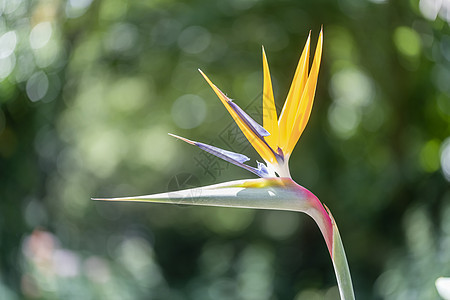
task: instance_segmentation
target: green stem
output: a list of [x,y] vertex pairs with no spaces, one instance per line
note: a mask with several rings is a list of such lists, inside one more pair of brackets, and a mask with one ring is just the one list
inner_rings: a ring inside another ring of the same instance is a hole
[[[313,210],[307,212],[316,222],[322,233],[327,244],[334,269],[340,294],[341,300],[353,300],[355,299],[351,277],[342,241],[337,226],[333,217],[329,210],[325,210],[320,201],[316,198],[317,200]],[[330,229],[333,231],[330,233]]]
[[355,299],[351,277],[342,241],[337,227],[333,219],[333,255],[332,260],[340,293],[341,299],[346,300],[351,300]]

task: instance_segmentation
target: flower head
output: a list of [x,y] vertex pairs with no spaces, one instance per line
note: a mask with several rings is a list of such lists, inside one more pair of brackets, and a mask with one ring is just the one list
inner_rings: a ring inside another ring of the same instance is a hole
[[257,123],[223,92],[200,70],[200,72],[219,98],[250,143],[267,164],[258,163],[257,169],[243,163],[250,159],[244,155],[220,149],[206,144],[193,141],[173,135],[171,135],[198,147],[220,158],[250,171],[261,177],[290,177],[288,162],[289,158],[309,119],[313,104],[322,52],[323,35],[321,30],[319,37],[311,69],[309,67],[310,37],[309,35],[297,66],[291,86],[279,118],[277,116],[269,68],[265,52],[263,47],[263,126]]

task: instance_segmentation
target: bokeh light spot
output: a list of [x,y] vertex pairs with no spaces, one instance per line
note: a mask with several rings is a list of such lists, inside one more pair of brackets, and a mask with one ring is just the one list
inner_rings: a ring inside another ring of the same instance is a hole
[[206,49],[210,45],[211,39],[211,35],[208,30],[202,27],[198,26],[192,26],[183,30],[178,38],[178,46],[185,52],[191,54],[196,54],[200,53]]
[[440,143],[438,140],[434,139],[427,142],[423,147],[420,154],[420,163],[424,171],[429,172],[433,172],[439,169],[439,149]]
[[107,35],[105,42],[106,46],[109,50],[113,52],[124,53],[128,51],[137,46],[138,36],[137,30],[135,26],[131,24],[125,23],[118,23],[112,27]]
[[80,258],[77,253],[69,250],[63,249],[56,249],[53,254],[54,266],[55,271],[59,276],[64,277],[74,277],[78,275],[80,271]]
[[331,93],[334,100],[343,103],[348,103],[349,105],[360,106],[368,105],[372,100],[374,96],[374,90],[372,80],[360,70],[356,68],[346,68],[333,74],[330,84]]
[[33,27],[33,29],[32,29],[29,37],[30,45],[32,49],[39,49],[45,46],[49,41],[52,35],[52,27],[50,22],[42,22]]
[[103,259],[100,257],[95,256],[91,256],[85,260],[83,264],[83,268],[84,272],[90,280],[94,282],[105,283],[110,279],[110,272],[109,267],[107,261]]
[[410,207],[405,213],[403,224],[405,229],[406,237],[406,242],[409,247],[414,258],[420,259],[426,257],[425,254],[430,252],[433,248],[434,245],[431,232],[432,232],[433,227],[429,212],[427,210],[424,206]]
[[111,174],[122,159],[125,151],[126,146],[121,142],[125,139],[123,134],[117,130],[107,129],[98,127],[93,130],[88,131],[83,138],[80,145],[84,160],[93,173],[100,177],[106,177]]
[[9,56],[13,53],[17,43],[17,36],[15,32],[16,31],[9,31],[1,36],[0,39],[0,60]]
[[153,259],[153,250],[147,240],[139,237],[129,237],[120,244],[117,255],[118,260],[133,276],[138,283],[146,287],[150,287],[158,285],[162,279],[158,266],[155,263]]
[[49,85],[49,81],[47,76],[43,71],[39,71],[35,73],[28,79],[26,86],[26,91],[29,98],[32,102],[35,102],[41,100],[46,94],[48,90]]
[[359,124],[361,117],[361,113],[355,107],[346,105],[342,105],[338,103],[333,103],[330,107],[328,113],[328,120],[331,128],[336,135],[341,138],[344,139],[350,138],[356,131],[356,129]]
[[405,26],[397,27],[394,33],[394,42],[396,47],[400,53],[408,57],[416,57],[420,54],[421,48],[421,42],[420,37],[417,32],[410,28]]
[[177,41],[177,37],[182,27],[181,23],[174,19],[163,19],[156,24],[153,28],[151,34],[153,42],[159,45],[167,46],[172,44]]
[[161,126],[156,126],[144,130],[136,135],[137,142],[137,146],[134,150],[136,151],[136,155],[131,155],[131,159],[136,163],[140,165],[144,164],[157,170],[164,171],[171,168],[177,162],[174,158],[176,155],[176,143],[174,143],[173,139],[166,134],[171,131]]
[[150,80],[138,77],[132,78],[124,78],[117,80],[111,88],[106,97],[109,101],[112,107],[120,113],[137,113],[145,104],[150,102],[149,99],[149,89],[152,89],[152,83]]
[[174,103],[171,110],[172,118],[176,125],[181,128],[186,129],[191,129],[196,127],[200,125],[205,119],[207,109],[204,100],[200,97],[196,95],[186,94],[177,99]]

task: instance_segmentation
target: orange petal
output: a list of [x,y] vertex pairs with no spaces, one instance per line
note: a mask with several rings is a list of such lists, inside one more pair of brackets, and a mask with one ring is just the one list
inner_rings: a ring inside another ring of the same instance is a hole
[[310,37],[310,33],[304,48],[296,70],[294,76],[289,92],[280,115],[279,126],[280,130],[279,143],[280,148],[286,153],[286,150],[293,125],[294,125],[296,117],[296,113],[298,109],[302,94],[308,77],[309,59]]
[[272,149],[277,149],[278,145],[278,131],[279,133],[276,108],[274,98],[271,78],[268,64],[266,54],[263,46],[262,50],[263,56],[263,126],[271,135],[264,138]]
[[292,151],[305,128],[310,116],[314,99],[318,76],[322,53],[323,41],[323,31],[321,30],[318,41],[311,70],[307,81],[305,87],[301,96],[300,104],[296,112],[296,119],[293,125],[286,150],[285,154],[289,155]]

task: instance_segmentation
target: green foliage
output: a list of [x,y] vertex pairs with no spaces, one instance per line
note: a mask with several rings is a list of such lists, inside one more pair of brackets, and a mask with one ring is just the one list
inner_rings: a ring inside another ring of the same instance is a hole
[[[272,73],[277,104],[282,105],[309,29],[314,38],[324,26],[324,51],[313,115],[290,161],[292,178],[314,192],[332,211],[339,225],[351,269],[357,299],[439,299],[433,284],[438,276],[450,276],[448,250],[450,214],[448,206],[450,171],[450,32],[444,9],[439,13],[426,1],[237,1],[43,1],[19,0],[0,2],[0,299],[325,299],[337,298],[333,271],[318,229],[305,215],[275,212],[91,202],[89,198],[165,192],[174,185],[174,176],[187,173],[193,176],[178,185],[203,185],[252,176],[244,170],[222,163],[168,136],[169,132],[259,158],[242,140],[230,118],[196,69],[201,68],[210,78],[253,116],[260,117],[262,80],[261,45],[265,46]],[[189,110],[183,101],[188,101],[197,108]]]

